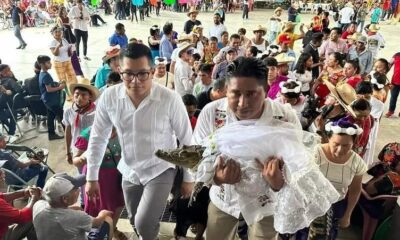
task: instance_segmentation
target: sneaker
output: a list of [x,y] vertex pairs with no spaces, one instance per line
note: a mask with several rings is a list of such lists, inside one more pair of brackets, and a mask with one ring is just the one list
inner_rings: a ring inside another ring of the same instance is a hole
[[395,112],[388,111],[385,115],[386,118],[390,118],[394,113]]
[[88,61],[92,60],[89,58],[90,57],[84,56],[84,59]]
[[21,49],[25,49],[27,45],[26,43],[22,45],[21,48]]
[[22,46],[24,45],[21,45],[16,48],[17,49],[22,49]]
[[60,136],[54,133],[55,134],[49,134],[48,138],[50,141],[55,140],[62,139],[65,137],[61,136]]

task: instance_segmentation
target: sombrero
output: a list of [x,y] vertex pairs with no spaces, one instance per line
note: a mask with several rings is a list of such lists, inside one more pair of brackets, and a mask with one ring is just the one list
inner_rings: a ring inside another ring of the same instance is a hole
[[107,62],[110,59],[114,57],[119,56],[120,52],[120,48],[116,47],[111,47],[113,48],[110,48],[102,58],[103,62]]
[[371,32],[377,32],[380,28],[375,24],[370,24],[369,28],[367,29]]
[[354,117],[356,117],[356,115],[354,111],[351,106],[351,105],[356,99],[356,93],[353,87],[347,83],[343,82],[339,83],[335,86],[330,82],[325,80],[324,83],[328,88],[329,89],[331,94],[338,102],[341,106],[345,109]]
[[253,33],[260,31],[263,32],[263,36],[266,35],[267,29],[264,27],[260,25],[258,25],[254,30],[253,28]]
[[283,12],[283,9],[280,7],[278,7],[274,10],[274,14],[277,14],[275,13],[279,11]]
[[178,48],[178,54],[182,53],[181,52],[186,50],[190,48],[191,47],[193,47],[193,44],[186,42],[185,42],[181,44],[180,45]]
[[284,26],[283,32],[287,32],[286,31],[294,29],[294,28],[296,25],[296,23],[294,22],[289,22],[291,21],[287,22],[286,22]]
[[192,38],[189,34],[181,33],[183,34],[179,34],[178,40],[178,44],[179,43],[187,41],[191,41],[192,39]]
[[198,9],[197,11],[195,7],[191,7],[188,13],[187,12],[187,16],[189,16],[193,13],[197,13],[198,14],[199,13]]
[[284,53],[281,53],[274,57],[277,60],[278,64],[278,65],[285,64],[296,61],[294,57],[291,57]]
[[348,36],[348,39],[352,40],[357,41],[359,37],[360,36],[363,34],[357,32],[353,34]]
[[94,101],[99,97],[100,93],[98,89],[94,86],[90,85],[90,80],[89,80],[85,78],[80,78],[79,80],[78,78],[78,83],[76,83],[70,84],[69,89],[69,90],[72,95],[75,89],[75,88],[79,87],[87,89],[91,94],[92,95],[92,99],[90,100]]

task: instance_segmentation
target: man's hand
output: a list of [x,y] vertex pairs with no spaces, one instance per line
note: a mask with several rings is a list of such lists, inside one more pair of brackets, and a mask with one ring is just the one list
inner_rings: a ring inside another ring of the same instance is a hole
[[85,186],[85,192],[88,197],[89,201],[94,201],[100,197],[100,190],[98,181],[88,181]]
[[190,198],[193,188],[194,184],[193,182],[182,182],[181,189],[180,188],[181,194],[181,198]]
[[42,194],[42,190],[40,188],[36,187],[29,187],[25,189],[25,196],[28,196],[32,198],[32,201],[36,202],[37,201],[41,199]]
[[230,159],[225,162],[222,156],[221,155],[217,157],[217,166],[215,170],[214,181],[217,185],[226,184],[234,184],[239,182],[241,178],[241,173],[240,164],[232,159]]
[[264,163],[264,165],[259,159],[255,159],[262,173],[262,175],[264,179],[270,186],[274,191],[279,191],[283,186],[285,182],[283,176],[281,168],[283,167],[283,160],[274,156],[273,157],[269,157]]

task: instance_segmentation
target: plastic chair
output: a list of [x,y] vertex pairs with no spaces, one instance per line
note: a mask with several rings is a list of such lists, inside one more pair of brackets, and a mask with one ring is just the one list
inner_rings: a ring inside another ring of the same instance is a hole
[[[15,189],[19,189],[28,187],[30,184],[21,178],[13,172],[5,168],[0,168],[5,172],[6,178],[7,192],[11,192],[11,190]],[[11,178],[12,179],[16,179],[20,184],[12,184],[7,181]],[[31,181],[35,180],[36,177],[31,180]]]
[[[11,144],[7,144],[5,148],[7,150],[11,152],[19,161],[24,162],[28,159],[27,153],[34,153],[36,148],[33,148],[33,149],[26,146]],[[42,148],[41,149],[43,150],[45,158],[40,162],[48,167],[49,171],[55,174],[54,170],[52,170],[48,164],[47,164],[49,152],[48,149]]]
[[37,133],[38,132],[47,132],[47,130],[45,131],[40,131],[39,126],[40,128],[40,123],[42,120],[37,117],[40,116],[47,117],[47,109],[43,102],[42,101],[40,95],[29,95],[24,97],[28,104],[28,108],[31,113],[31,114],[35,116],[36,126]]

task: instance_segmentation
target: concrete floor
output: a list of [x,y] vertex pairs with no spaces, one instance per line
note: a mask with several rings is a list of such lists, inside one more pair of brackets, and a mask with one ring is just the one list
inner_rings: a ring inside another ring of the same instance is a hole
[[[33,64],[39,54],[45,54],[50,56],[50,52],[47,46],[51,39],[48,26],[40,28],[31,28],[23,29],[22,34],[28,45],[25,50],[16,50],[18,43],[11,30],[0,30],[0,57],[4,63],[9,64],[18,79],[21,80],[33,76]],[[92,27],[89,31],[88,55],[93,61],[82,61],[81,64],[86,77],[90,79],[101,64],[101,58],[108,47],[108,38],[113,32],[114,26],[116,22],[112,16],[104,17],[108,24],[100,27]],[[143,22],[138,24],[127,21],[122,21],[125,25],[128,38],[134,37],[143,40],[146,44],[150,26],[155,24],[162,26],[165,22],[170,21],[174,23],[174,28],[180,33],[187,18],[186,14],[182,14],[169,12],[162,12],[161,17],[157,17],[153,14]],[[39,134],[35,131],[31,131],[24,136],[27,137],[36,136],[36,138],[24,142],[25,145],[43,147],[50,150],[49,165],[57,172],[63,171],[74,173],[75,169],[66,163],[65,156],[65,151],[64,142],[61,140],[50,142],[47,139],[47,134],[43,133]],[[236,32],[238,28],[245,27],[248,31],[247,36],[251,37],[252,33],[251,29],[260,24],[266,26],[268,19],[272,14],[272,10],[258,10],[250,13],[250,19],[245,21],[241,20],[241,12],[237,11],[226,15],[226,25],[230,33]],[[388,119],[383,117],[382,119],[376,148],[378,152],[386,143],[393,141],[399,141],[400,123],[398,116]],[[394,25],[386,25],[382,24],[381,31],[386,41],[386,47],[381,51],[380,56],[389,59],[394,53],[399,51],[398,38],[400,30],[400,26]],[[353,227],[341,232],[339,239],[353,240],[357,239],[361,239],[361,233],[359,229]],[[171,239],[173,226],[174,225],[161,223],[160,239]],[[129,235],[132,239],[136,239],[132,233],[132,229],[127,220],[120,220],[118,227]],[[198,18],[206,28],[212,24],[212,13],[200,13]],[[311,19],[311,15],[302,15],[303,22],[309,22]],[[24,130],[32,125],[21,121]],[[300,51],[300,42],[295,45],[296,52]],[[274,236],[271,219],[271,238]],[[282,19],[286,19],[285,15]]]

